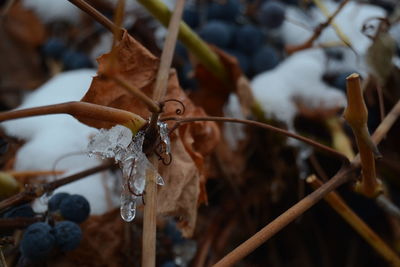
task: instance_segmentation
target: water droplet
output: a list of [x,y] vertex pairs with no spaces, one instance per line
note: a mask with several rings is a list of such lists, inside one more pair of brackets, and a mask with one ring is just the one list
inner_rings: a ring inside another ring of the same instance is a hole
[[165,144],[165,151],[168,155],[171,151],[170,146],[169,131],[168,126],[167,124],[162,122],[158,122],[157,124],[159,128],[161,141]]
[[163,186],[165,184],[163,179],[157,172],[156,182],[158,185]]
[[131,194],[125,190],[123,190],[121,194],[121,200],[120,213],[123,220],[127,222],[131,222],[135,217],[136,213],[136,204],[135,197]]

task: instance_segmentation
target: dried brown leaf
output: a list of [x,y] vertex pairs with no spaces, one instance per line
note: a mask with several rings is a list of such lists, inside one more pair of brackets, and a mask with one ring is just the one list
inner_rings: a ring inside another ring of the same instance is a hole
[[[45,28],[33,13],[23,8],[21,4],[17,3],[9,10],[9,14],[3,18],[0,24],[0,56],[2,60],[2,64],[0,64],[0,88],[9,91],[13,90],[30,89],[35,88],[44,82],[45,77],[37,47],[44,42],[46,36]],[[10,107],[14,107],[19,103],[10,96],[19,96],[15,94],[10,94],[2,100]]]
[[[182,224],[185,236],[192,235],[196,218],[198,204],[206,199],[206,193],[204,189],[206,178],[206,171],[204,165],[204,160],[218,142],[219,136],[219,129],[213,122],[199,122],[192,125],[186,125],[171,137],[173,158],[172,165],[162,168],[161,173],[167,184],[160,189],[159,202],[160,206],[158,210],[161,213],[172,214],[182,218]],[[126,32],[124,32],[121,41],[115,46],[113,68],[110,73],[121,78],[151,97],[160,61]],[[148,118],[151,114],[143,103],[125,90],[116,85],[113,81],[98,77],[95,77],[88,91],[82,101],[123,109],[136,113],[144,118]],[[205,115],[204,111],[199,107],[195,106],[179,86],[175,71],[171,71],[169,79],[167,93],[164,99],[175,99],[181,101],[185,106],[186,112],[182,115],[185,117]],[[162,117],[176,116],[176,110],[182,106],[175,102],[166,102]],[[99,58],[99,72],[105,72],[111,56],[111,52]],[[92,126],[106,128],[112,125],[95,123],[81,118],[82,122]]]
[[230,93],[236,92],[237,83],[240,77],[243,75],[236,59],[219,49],[213,46],[210,46],[220,59],[228,73],[227,81],[222,81],[213,74],[202,65],[198,63],[195,69],[195,76],[199,81],[201,89],[195,92],[190,96],[196,105],[202,106],[208,114],[215,116],[220,116],[223,114],[222,109],[228,98]]

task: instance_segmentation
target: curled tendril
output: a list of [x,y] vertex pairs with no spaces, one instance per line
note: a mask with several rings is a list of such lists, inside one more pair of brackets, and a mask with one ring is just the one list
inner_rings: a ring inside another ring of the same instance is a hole
[[174,131],[180,127],[181,123],[179,122],[175,123],[169,130],[168,135],[171,136],[171,135]]
[[[172,161],[172,154],[170,153],[165,153],[165,150],[161,149],[160,151],[154,151],[154,152],[158,157],[159,161],[160,159],[162,163],[166,166],[170,165]],[[166,157],[162,155],[166,155],[168,157]]]
[[184,114],[186,110],[185,106],[182,101],[175,99],[166,99],[168,100],[164,100],[161,105],[163,106],[166,104],[164,103],[171,102],[176,102],[180,104],[181,106],[181,108],[176,109],[175,113],[178,115],[182,115]]
[[135,193],[133,189],[132,189],[130,185],[132,177],[131,175],[128,179],[128,184],[127,182],[129,192],[138,197],[141,197],[143,205],[145,205],[145,198],[144,200],[145,191],[142,192],[144,193],[139,194]]
[[143,196],[143,192],[142,194],[138,194],[132,189],[130,185],[132,180],[133,176],[134,165],[136,164],[136,160],[134,159],[132,162],[132,169],[131,167],[127,183],[129,192],[130,192],[134,195],[138,197]]

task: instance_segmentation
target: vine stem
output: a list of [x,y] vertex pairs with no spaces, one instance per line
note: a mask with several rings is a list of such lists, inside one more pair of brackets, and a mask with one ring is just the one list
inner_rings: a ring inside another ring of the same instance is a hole
[[28,117],[41,115],[58,114],[68,114],[77,117],[81,117],[104,121],[116,124],[120,124],[130,128],[132,131],[137,132],[140,128],[146,124],[146,120],[131,112],[123,110],[100,105],[85,102],[73,101],[74,102],[69,102],[51,105],[37,107],[25,109],[0,112],[0,122],[8,120]]
[[100,75],[113,81],[127,91],[139,99],[146,105],[150,112],[156,113],[160,113],[160,108],[156,101],[155,101],[142,92],[141,90],[135,87],[121,77],[113,75],[109,75],[107,74],[103,73]]
[[232,251],[213,266],[218,267],[232,266],[240,260],[249,254],[281,230],[291,222],[297,218],[310,208],[317,203],[327,194],[341,185],[350,180],[351,175],[355,168],[343,168],[330,180],[312,193],[305,197],[275,219],[246,241]]
[[[216,267],[222,267],[231,266],[245,257],[268,240],[282,229],[309,209],[327,194],[351,179],[351,175],[355,170],[359,168],[360,162],[359,154],[352,160],[350,165],[341,168],[335,176],[316,190],[298,202],[255,234],[224,257],[213,266]],[[371,139],[377,144],[378,144],[391,128],[400,114],[400,102],[399,100],[393,108],[378,127]]]
[[184,118],[170,117],[162,118],[161,121],[177,121],[176,125],[169,131],[173,131],[183,123],[187,123],[199,121],[209,121],[239,123],[248,125],[258,127],[282,134],[286,136],[294,138],[308,144],[337,158],[338,158],[345,163],[349,163],[347,156],[331,148],[317,142],[313,140],[302,136],[277,127],[272,126],[266,123],[249,120],[232,118],[220,117],[214,117],[211,116],[207,117],[198,117]]
[[[384,259],[394,266],[400,267],[400,259],[396,253],[363,221],[345,202],[334,190],[328,194],[324,198],[333,209],[362,237],[375,249],[377,253],[381,255]],[[306,179],[307,184],[308,183],[315,189],[319,188],[324,183],[315,176],[316,175],[312,175]]]
[[[327,20],[319,25],[314,31],[313,35],[306,41],[302,44],[297,45],[289,46],[286,47],[286,51],[290,54],[299,51],[312,47],[315,40],[317,40],[320,35],[322,34],[323,30],[329,26],[334,19],[339,13],[342,9],[349,1],[350,0],[346,0],[341,2],[335,12],[327,18]],[[343,35],[339,34],[339,36],[344,43],[348,46],[351,47],[349,43],[347,42],[348,41],[343,39]],[[321,2],[317,1],[315,2],[319,3]]]
[[67,0],[85,12],[94,19],[101,24],[111,32],[116,33],[122,30],[121,28],[114,24],[114,23],[84,0]]
[[[151,172],[146,175],[145,200],[146,204],[144,208],[143,230],[142,243],[143,252],[142,253],[142,267],[154,267],[156,264],[156,226],[157,204],[157,190],[156,177],[157,173]],[[152,97],[154,102],[158,103],[165,97],[167,90],[170,69],[174,52],[179,29],[179,27],[185,3],[185,0],[178,0],[169,23],[168,32],[160,60],[160,64],[156,79]],[[153,111],[149,126],[152,127],[156,127],[160,112],[162,111],[161,106],[159,106],[159,111]],[[152,154],[151,161],[158,170],[158,158]]]
[[375,158],[374,154],[381,156],[376,146],[373,142],[369,134],[367,126],[368,112],[363,98],[360,77],[356,72],[346,78],[347,88],[347,94],[348,104],[344,112],[344,117],[351,127],[355,136],[361,160],[362,172],[362,177],[361,182],[357,183],[355,188],[357,192],[361,193],[368,197],[375,197],[383,191],[383,189],[376,177],[375,162]]
[[76,181],[86,177],[92,174],[106,170],[110,168],[114,164],[110,163],[106,163],[83,171],[60,179],[55,181],[43,184],[35,184],[27,185],[23,191],[4,200],[0,201],[0,212],[12,206],[15,206],[27,203],[41,196],[46,193],[51,192],[58,188],[62,186]]

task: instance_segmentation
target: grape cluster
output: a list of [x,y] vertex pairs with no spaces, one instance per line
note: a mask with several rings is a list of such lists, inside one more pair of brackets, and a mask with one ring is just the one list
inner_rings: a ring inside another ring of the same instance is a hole
[[[251,77],[261,72],[272,69],[279,64],[282,54],[281,47],[271,40],[270,32],[272,32],[281,26],[285,20],[286,4],[298,4],[291,1],[281,1],[277,0],[255,1],[225,0],[227,1],[210,1],[199,5],[191,4],[187,5],[184,10],[183,19],[188,25],[196,31],[201,38],[207,42],[220,48],[232,56],[236,58],[243,72],[249,77]],[[176,50],[176,57],[179,57],[178,74],[182,87],[186,89],[196,89],[196,84],[191,77],[191,73],[186,70],[192,70],[188,57],[182,56],[181,48]],[[258,10],[254,15],[247,12],[248,6],[256,3],[259,5]]]
[[50,37],[47,41],[42,47],[42,52],[45,57],[58,61],[59,61],[63,64],[64,70],[71,70],[85,68],[89,68],[93,67],[92,61],[90,59],[87,54],[70,48],[69,49],[64,39],[59,38],[55,37]]
[[[58,250],[64,252],[73,250],[78,247],[82,237],[82,232],[78,223],[82,222],[88,218],[90,211],[90,206],[86,198],[80,195],[71,195],[67,193],[57,193],[51,197],[48,203],[48,211],[49,215],[61,216],[62,220],[54,223],[38,222],[30,225],[24,232],[20,245],[20,251],[22,256],[29,261],[34,261],[45,260],[53,251]],[[29,209],[25,204],[4,214],[4,216],[10,216],[29,215]]]

